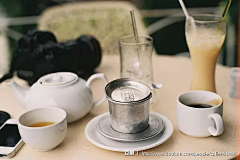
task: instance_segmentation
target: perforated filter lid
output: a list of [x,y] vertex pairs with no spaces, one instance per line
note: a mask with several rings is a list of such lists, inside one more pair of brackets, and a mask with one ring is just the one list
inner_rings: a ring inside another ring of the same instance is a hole
[[148,86],[149,85],[147,85],[141,81],[127,78],[122,78],[113,81],[108,84],[105,89],[106,95],[108,100],[118,102],[129,103],[133,103],[143,101],[145,101],[151,98],[152,95]]
[[46,86],[54,86],[67,84],[72,82],[78,79],[78,76],[76,74],[68,72],[57,72],[59,73],[54,73],[46,75],[42,77],[38,80],[39,83]]

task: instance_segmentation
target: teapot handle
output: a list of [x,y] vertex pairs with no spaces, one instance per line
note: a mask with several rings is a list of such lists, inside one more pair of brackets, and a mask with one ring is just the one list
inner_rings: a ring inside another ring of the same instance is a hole
[[[107,79],[103,73],[99,73],[95,74],[89,77],[89,78],[86,83],[86,84],[90,89],[90,85],[91,83],[94,79],[98,79],[98,78],[103,80],[106,84],[108,84],[108,80]],[[105,94],[101,99],[93,103],[93,107],[97,106],[101,104],[105,101],[106,97],[105,96]]]

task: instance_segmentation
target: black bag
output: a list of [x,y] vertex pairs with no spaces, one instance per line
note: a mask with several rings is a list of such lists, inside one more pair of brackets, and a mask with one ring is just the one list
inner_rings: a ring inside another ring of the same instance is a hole
[[92,36],[85,35],[81,36],[75,40],[64,42],[66,43],[57,43],[55,36],[51,32],[45,31],[39,31],[35,30],[29,32],[26,36],[22,37],[18,42],[18,47],[14,53],[12,59],[10,67],[9,73],[5,75],[0,79],[0,83],[7,79],[11,78],[16,70],[18,77],[28,81],[29,85],[31,85],[35,82],[42,76],[49,73],[58,72],[72,72],[78,74],[81,78],[86,78],[94,73],[94,69],[100,64],[101,58],[101,50],[99,42]]

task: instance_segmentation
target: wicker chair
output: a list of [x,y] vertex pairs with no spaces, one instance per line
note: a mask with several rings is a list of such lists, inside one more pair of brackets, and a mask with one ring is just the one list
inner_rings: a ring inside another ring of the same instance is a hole
[[117,39],[123,36],[128,35],[132,35],[133,32],[130,14],[130,10],[134,9],[135,13],[138,32],[139,35],[148,35],[147,31],[144,25],[143,26],[142,18],[137,8],[128,2],[121,2],[117,1],[111,2],[105,2],[95,1],[93,2],[79,2],[66,4],[50,8],[45,11],[40,17],[39,22],[38,29],[43,30],[48,30],[53,32],[56,36],[59,42],[65,41],[77,38],[80,35],[84,35],[88,34],[93,35],[100,41],[102,48],[104,54],[118,54],[118,46]]

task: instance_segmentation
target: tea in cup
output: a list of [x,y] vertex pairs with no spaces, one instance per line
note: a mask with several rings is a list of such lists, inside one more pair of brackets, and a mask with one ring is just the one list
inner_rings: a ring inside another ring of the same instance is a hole
[[177,99],[177,121],[178,129],[182,132],[190,136],[196,137],[200,137],[217,136],[222,134],[224,130],[224,125],[222,116],[223,108],[223,102],[222,98],[218,94],[208,91],[202,91],[198,90],[196,91],[189,91],[181,94]]
[[29,125],[29,127],[43,127],[51,125],[55,123],[56,122],[39,122]]
[[67,123],[66,119],[67,115],[65,111],[59,108],[53,107],[48,107],[44,108],[40,108],[28,111],[20,116],[18,122],[18,126],[20,134],[24,142],[31,147],[39,151],[49,151],[54,149],[64,140],[67,130]]

